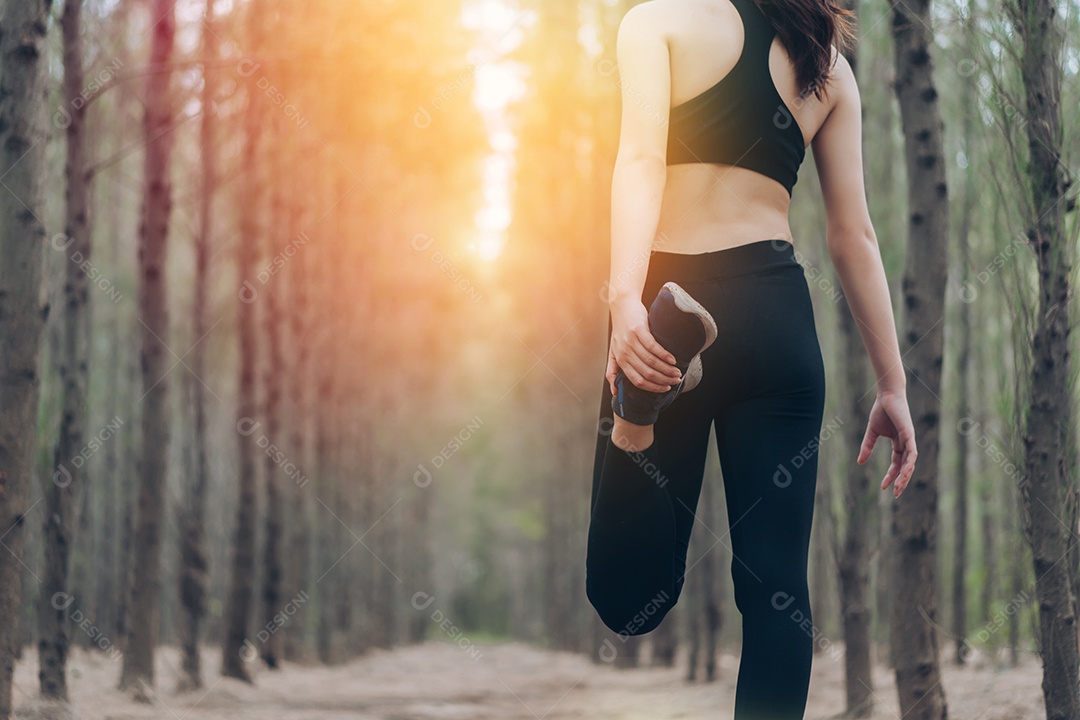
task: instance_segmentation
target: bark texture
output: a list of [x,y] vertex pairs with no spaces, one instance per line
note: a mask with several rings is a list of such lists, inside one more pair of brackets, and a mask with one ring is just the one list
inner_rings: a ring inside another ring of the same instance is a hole
[[[309,456],[307,451],[308,429],[307,421],[310,409],[308,386],[313,380],[310,365],[310,336],[308,321],[307,263],[306,252],[302,250],[293,257],[289,267],[290,293],[290,311],[289,316],[293,353],[290,387],[291,420],[289,448],[300,474],[290,482],[292,512],[289,533],[289,555],[286,567],[286,591],[291,599],[303,592],[310,594],[311,573],[310,568],[310,527],[307,479],[305,473],[309,467]],[[294,661],[304,659],[308,604],[305,602],[298,607],[285,631],[284,646],[285,659]],[[290,214],[293,231],[289,237],[298,237],[300,233],[300,208],[294,203]]]
[[1063,28],[1056,5],[1048,0],[1024,0],[1006,5],[1022,40],[1021,71],[1025,91],[1028,149],[1028,238],[1036,256],[1039,292],[1034,331],[1027,425],[1023,437],[1025,474],[1020,487],[1025,513],[1025,531],[1032,547],[1043,671],[1042,685],[1047,720],[1065,720],[1080,717],[1080,682],[1078,678],[1078,645],[1074,591],[1075,555],[1071,534],[1061,521],[1064,516],[1075,527],[1075,482],[1071,475],[1075,456],[1070,380],[1070,277],[1073,255],[1066,237],[1063,199],[1070,183],[1061,160],[1063,141],[1060,103],[1061,99]]
[[[873,686],[871,668],[870,528],[872,519],[877,513],[877,490],[871,483],[869,462],[862,465],[852,462],[847,469],[843,502],[845,521],[838,557],[838,574],[844,647],[846,710],[850,717],[869,717],[873,709]],[[870,386],[860,331],[844,298],[839,310],[840,332],[844,348],[844,383],[848,413],[853,418],[868,418],[872,405],[872,395],[866,388]],[[858,423],[852,423],[847,433],[847,457],[856,457],[862,439],[863,430]]]
[[40,298],[46,237],[44,227],[46,160],[47,19],[50,8],[49,0],[27,0],[0,3],[0,173],[5,187],[0,188],[0,338],[4,344],[0,356],[0,544],[0,702],[0,720],[7,720],[12,714],[13,671],[20,644],[19,622],[28,494],[32,476],[40,385],[39,366],[44,320],[48,310]]
[[[257,77],[252,76],[247,83],[248,103],[244,127],[245,136],[243,154],[245,194],[251,204],[250,210],[241,215],[241,232],[237,245],[238,301],[236,305],[239,349],[239,371],[237,437],[238,463],[238,501],[229,590],[225,620],[226,624],[221,671],[224,676],[252,682],[247,664],[259,656],[248,636],[254,605],[257,480],[256,454],[258,437],[256,385],[257,331],[256,307],[260,297],[254,274],[257,256],[257,239],[260,227],[257,221],[261,198],[260,176],[258,171],[259,129]],[[252,2],[248,10],[253,50],[260,47],[261,22],[259,14],[263,9],[261,2]]]
[[[282,654],[282,636],[275,618],[282,610],[284,573],[281,542],[284,530],[284,512],[282,492],[282,473],[276,454],[267,451],[263,457],[266,507],[264,519],[261,609],[261,627],[266,633],[259,644],[260,656],[270,669],[279,668]],[[285,376],[282,343],[283,305],[281,301],[282,281],[276,277],[263,285],[260,300],[263,304],[262,320],[267,361],[264,365],[262,380],[266,438],[275,446],[281,444],[283,385]],[[269,211],[274,220],[273,228],[284,228],[284,167],[282,162],[276,175]],[[273,258],[292,240],[279,232],[267,232],[265,258]],[[270,124],[278,129],[279,137],[281,122]],[[265,272],[271,272],[269,265]]]
[[216,145],[215,73],[210,68],[218,56],[217,36],[214,30],[215,0],[206,0],[203,33],[203,85],[201,100],[203,110],[200,127],[201,183],[198,232],[195,237],[195,270],[192,313],[195,344],[191,351],[191,369],[189,410],[192,424],[193,477],[188,478],[184,503],[178,523],[180,530],[180,567],[178,578],[181,609],[180,640],[183,652],[182,674],[178,684],[181,690],[201,688],[203,684],[198,643],[207,608],[209,568],[205,521],[209,472],[207,445],[206,388],[204,382],[206,363],[206,336],[209,332],[207,310],[209,279],[209,264],[214,232],[213,202],[217,180]]
[[891,12],[895,54],[896,84],[904,135],[909,204],[907,253],[903,279],[904,317],[901,353],[907,372],[907,390],[919,451],[917,467],[905,493],[893,503],[891,529],[895,550],[892,568],[892,646],[901,715],[910,720],[945,720],[947,709],[939,665],[937,552],[938,528],[938,462],[940,451],[941,379],[948,229],[948,198],[943,151],[943,126],[933,74],[930,0],[915,0],[893,6]]
[[[130,624],[124,656],[120,687],[133,689],[137,698],[150,701],[149,689],[154,685],[154,649],[157,642],[161,560],[161,539],[164,516],[170,434],[169,386],[168,377],[172,356],[169,346],[169,319],[166,280],[167,243],[172,199],[171,181],[169,176],[173,133],[169,132],[173,119],[171,73],[149,75],[145,91],[145,112],[143,121],[145,190],[138,242],[141,379],[143,390],[139,479],[130,598]],[[164,67],[171,61],[176,30],[175,0],[155,0],[151,7],[154,18],[160,18],[151,31],[150,64]]]
[[54,117],[56,124],[66,127],[66,194],[64,235],[53,239],[53,244],[67,255],[62,292],[61,347],[56,366],[62,390],[62,406],[58,437],[54,449],[52,482],[45,487],[44,542],[44,569],[40,591],[38,623],[39,686],[42,697],[67,700],[66,666],[70,641],[68,617],[72,607],[85,606],[85,600],[73,596],[69,574],[72,537],[72,513],[76,495],[84,482],[83,463],[75,461],[84,444],[88,374],[88,349],[89,310],[87,264],[91,255],[89,213],[89,176],[86,159],[85,105],[79,100],[85,86],[81,29],[82,2],[65,1],[61,22],[64,72],[62,108]]

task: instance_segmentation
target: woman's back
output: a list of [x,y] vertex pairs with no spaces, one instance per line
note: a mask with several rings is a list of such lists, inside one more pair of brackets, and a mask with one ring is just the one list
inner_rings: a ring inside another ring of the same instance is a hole
[[[632,38],[651,32],[655,77],[654,89],[664,84],[660,74],[668,75],[666,93],[654,93],[660,117],[665,119],[667,176],[654,249],[667,252],[698,253],[740,245],[764,238],[793,239],[788,223],[789,193],[803,148],[812,143],[816,162],[824,152],[862,162],[855,147],[859,138],[817,139],[833,109],[855,85],[849,65],[832,49],[836,59],[820,100],[812,93],[800,101],[795,67],[779,36],[771,37],[774,31],[751,0],[651,0],[632,9],[625,20],[642,29],[625,33]],[[761,108],[749,101],[751,97],[775,97],[766,115],[748,116]],[[737,119],[743,125],[737,142],[727,142]],[[625,125],[619,152],[635,140]],[[621,35],[622,56],[635,51]],[[726,109],[726,122],[708,115]],[[714,123],[719,129],[710,134],[704,123]],[[651,52],[644,41],[637,54]],[[687,107],[697,114],[691,118],[684,117]],[[787,156],[779,153],[787,143]],[[646,142],[656,143],[655,135]]]

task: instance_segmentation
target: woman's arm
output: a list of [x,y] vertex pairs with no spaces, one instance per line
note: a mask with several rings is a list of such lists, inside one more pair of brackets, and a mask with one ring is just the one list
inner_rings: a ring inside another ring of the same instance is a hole
[[612,182],[612,223],[611,270],[609,286],[611,300],[640,300],[647,273],[648,261],[659,220],[666,179],[666,152],[670,103],[670,62],[666,39],[660,32],[648,5],[639,5],[627,12],[619,27],[616,49],[622,98],[622,118],[618,150]]
[[841,284],[877,376],[879,391],[902,391],[906,389],[906,377],[900,359],[890,296],[877,242],[866,202],[862,165],[861,132],[861,109],[858,89],[850,67],[843,57],[839,55],[834,73],[835,83],[829,91],[836,94],[836,103],[812,143],[815,164],[820,177],[827,217],[826,237],[829,254],[841,280]]
[[835,96],[835,104],[812,142],[814,158],[821,183],[827,216],[827,243],[829,254],[839,276],[844,293],[877,377],[877,395],[857,461],[862,464],[868,460],[878,437],[890,437],[893,443],[892,463],[882,483],[883,490],[895,481],[894,495],[898,496],[908,484],[917,454],[914,433],[906,400],[906,375],[899,351],[890,295],[877,241],[867,207],[862,166],[861,100],[855,78],[845,58],[839,54],[829,89]]
[[628,10],[620,24],[617,40],[617,57],[622,95],[622,118],[619,147],[613,175],[611,209],[611,264],[607,295],[612,316],[613,332],[607,375],[614,391],[615,370],[621,367],[634,385],[653,392],[664,392],[680,377],[673,358],[650,334],[642,296],[653,242],[658,225],[666,180],[666,153],[670,99],[670,63],[667,43],[656,8],[647,3]]

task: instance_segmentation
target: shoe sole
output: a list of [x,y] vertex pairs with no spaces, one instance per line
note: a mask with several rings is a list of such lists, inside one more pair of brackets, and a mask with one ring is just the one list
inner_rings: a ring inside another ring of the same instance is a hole
[[683,381],[684,386],[681,392],[686,393],[694,389],[701,382],[703,370],[700,353],[692,359]]
[[673,281],[669,281],[662,286],[670,291],[677,307],[682,311],[695,316],[701,321],[704,326],[706,334],[706,341],[699,353],[711,346],[718,336],[718,330],[714,319],[706,309],[680,286]]

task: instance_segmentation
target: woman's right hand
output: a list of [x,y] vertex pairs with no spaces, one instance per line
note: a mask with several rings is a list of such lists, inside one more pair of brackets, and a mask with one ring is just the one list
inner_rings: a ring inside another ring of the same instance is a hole
[[881,484],[882,491],[893,485],[895,497],[899,497],[910,481],[918,454],[916,446],[914,430],[905,390],[880,392],[877,396],[869,417],[867,427],[856,463],[862,464],[869,460],[878,437],[886,437],[890,439],[893,447],[890,466]]
[[665,392],[680,380],[681,375],[675,364],[675,357],[656,341],[648,327],[648,312],[640,300],[611,302],[612,331],[606,375],[611,386],[612,394],[616,395],[615,378],[620,367],[632,384],[644,390],[659,393]]

